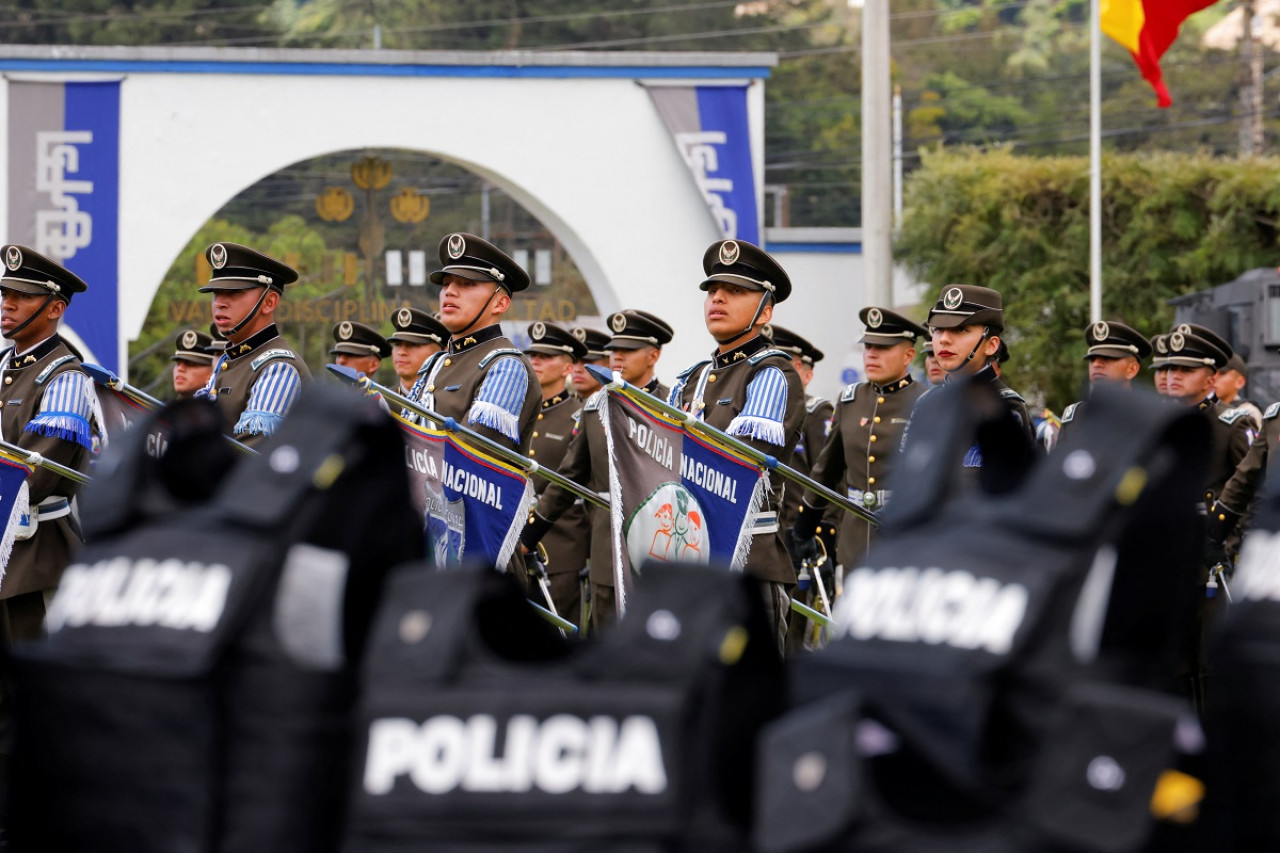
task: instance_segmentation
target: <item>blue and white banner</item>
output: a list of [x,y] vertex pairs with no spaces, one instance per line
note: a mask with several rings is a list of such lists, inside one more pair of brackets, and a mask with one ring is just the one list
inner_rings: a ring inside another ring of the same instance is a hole
[[396,414],[406,445],[406,465],[409,473],[414,506],[423,514],[428,555],[439,569],[455,568],[463,564],[480,564],[503,570],[509,562],[535,496],[533,487],[524,473],[509,465],[463,444],[446,432],[417,426]]
[[755,520],[769,484],[760,466],[688,430],[679,422],[646,404],[643,394],[610,387],[606,404],[600,410],[610,461],[610,489],[616,602],[620,615],[625,612],[633,579],[639,578],[645,561],[709,564],[743,571],[751,544]]
[[9,83],[8,148],[8,241],[25,245],[58,261],[87,282],[88,292],[76,296],[64,321],[90,351],[85,357],[119,373],[118,306],[119,154],[120,82],[16,82]]
[[676,145],[724,238],[741,240],[761,245],[760,218],[750,132],[747,85],[701,86],[653,86],[648,88],[656,108],[674,139]]
[[30,507],[27,481],[34,470],[32,466],[13,455],[0,450],[0,580],[2,580],[15,542],[24,527],[30,532]]

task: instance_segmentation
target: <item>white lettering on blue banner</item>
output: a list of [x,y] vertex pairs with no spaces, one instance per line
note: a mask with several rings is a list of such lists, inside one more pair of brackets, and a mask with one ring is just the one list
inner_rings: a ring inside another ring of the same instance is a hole
[[87,247],[92,239],[92,217],[81,209],[75,195],[92,195],[94,182],[86,180],[69,180],[66,175],[79,173],[80,152],[76,145],[89,145],[94,141],[91,131],[37,131],[36,136],[36,190],[48,193],[52,209],[36,210],[36,247],[39,252],[64,261],[75,256],[77,250]]

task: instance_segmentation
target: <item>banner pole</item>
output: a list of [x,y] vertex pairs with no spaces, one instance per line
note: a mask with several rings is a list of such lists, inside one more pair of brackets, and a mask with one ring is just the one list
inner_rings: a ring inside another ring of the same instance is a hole
[[[81,366],[89,376],[98,384],[123,395],[148,410],[155,411],[165,406],[164,402],[127,383],[110,370],[100,365],[86,363]],[[257,451],[231,436],[223,435],[224,439],[231,444],[234,449],[245,455],[256,455]]]
[[375,391],[385,399],[414,413],[442,427],[448,432],[457,434],[507,462],[519,468],[526,474],[537,475],[599,507],[609,510],[610,502],[598,494],[570,479],[460,424],[454,418],[444,417],[429,409],[349,368],[329,363],[327,369],[346,382],[366,390]]
[[623,391],[644,399],[645,404],[675,419],[687,428],[724,445],[748,458],[765,469],[775,471],[786,479],[803,486],[841,508],[878,527],[879,519],[875,513],[839,494],[813,479],[780,462],[777,458],[758,450],[752,446],[709,425],[624,380],[616,373],[610,374],[601,368],[587,364],[586,369],[610,391]]
[[27,450],[15,444],[0,440],[0,449],[30,465],[43,468],[81,485],[85,485],[93,481],[91,477],[74,469],[48,459],[36,452]]

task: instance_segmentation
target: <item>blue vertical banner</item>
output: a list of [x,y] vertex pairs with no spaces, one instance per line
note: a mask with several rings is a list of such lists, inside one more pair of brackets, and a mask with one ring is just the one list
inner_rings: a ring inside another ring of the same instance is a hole
[[16,82],[9,85],[9,240],[31,247],[63,264],[87,282],[88,292],[77,296],[63,323],[85,344],[93,361],[119,373],[118,293],[120,85],[119,81],[58,83]]
[[723,237],[761,244],[760,211],[748,112],[748,85],[702,86],[654,86],[649,88],[651,98],[674,140]]

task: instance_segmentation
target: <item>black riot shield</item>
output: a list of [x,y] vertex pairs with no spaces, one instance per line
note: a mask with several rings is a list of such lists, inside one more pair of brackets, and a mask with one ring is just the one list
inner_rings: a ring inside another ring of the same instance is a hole
[[[189,402],[161,411],[116,445],[83,500],[89,544],[67,570],[46,617],[47,640],[16,648],[17,702],[11,848],[17,851],[321,851],[336,848],[341,824],[357,667],[388,566],[422,556],[420,524],[410,508],[401,442],[394,425],[371,404],[339,389],[314,384],[305,388],[287,421],[259,455],[233,462],[208,403]],[[158,429],[167,433],[168,450],[159,460],[146,456],[145,441]]]
[[782,708],[782,671],[755,583],[746,577],[689,566],[650,565],[625,620],[598,640],[570,645],[531,612],[513,581],[492,572],[429,573],[410,569],[392,579],[364,673],[359,744],[346,844],[348,853],[403,851],[724,851],[745,849],[752,778],[751,743],[760,726]]
[[[1178,762],[1176,734],[1191,708],[1176,692],[1176,661],[1193,623],[1200,523],[1194,509],[1208,446],[1208,423],[1149,395],[1096,392],[1087,416],[1050,457],[1004,490],[954,489],[950,476],[968,441],[956,441],[955,430],[977,418],[984,433],[999,434],[1004,417],[986,387],[971,384],[940,391],[898,470],[916,476],[894,482],[895,500],[885,517],[886,534],[864,562],[847,575],[831,644],[795,665],[791,688],[797,707],[767,729],[759,751],[756,841],[760,850],[921,851],[1132,851],[1144,849],[1154,835],[1149,803],[1163,773]],[[1162,537],[1151,549],[1136,546]]]

